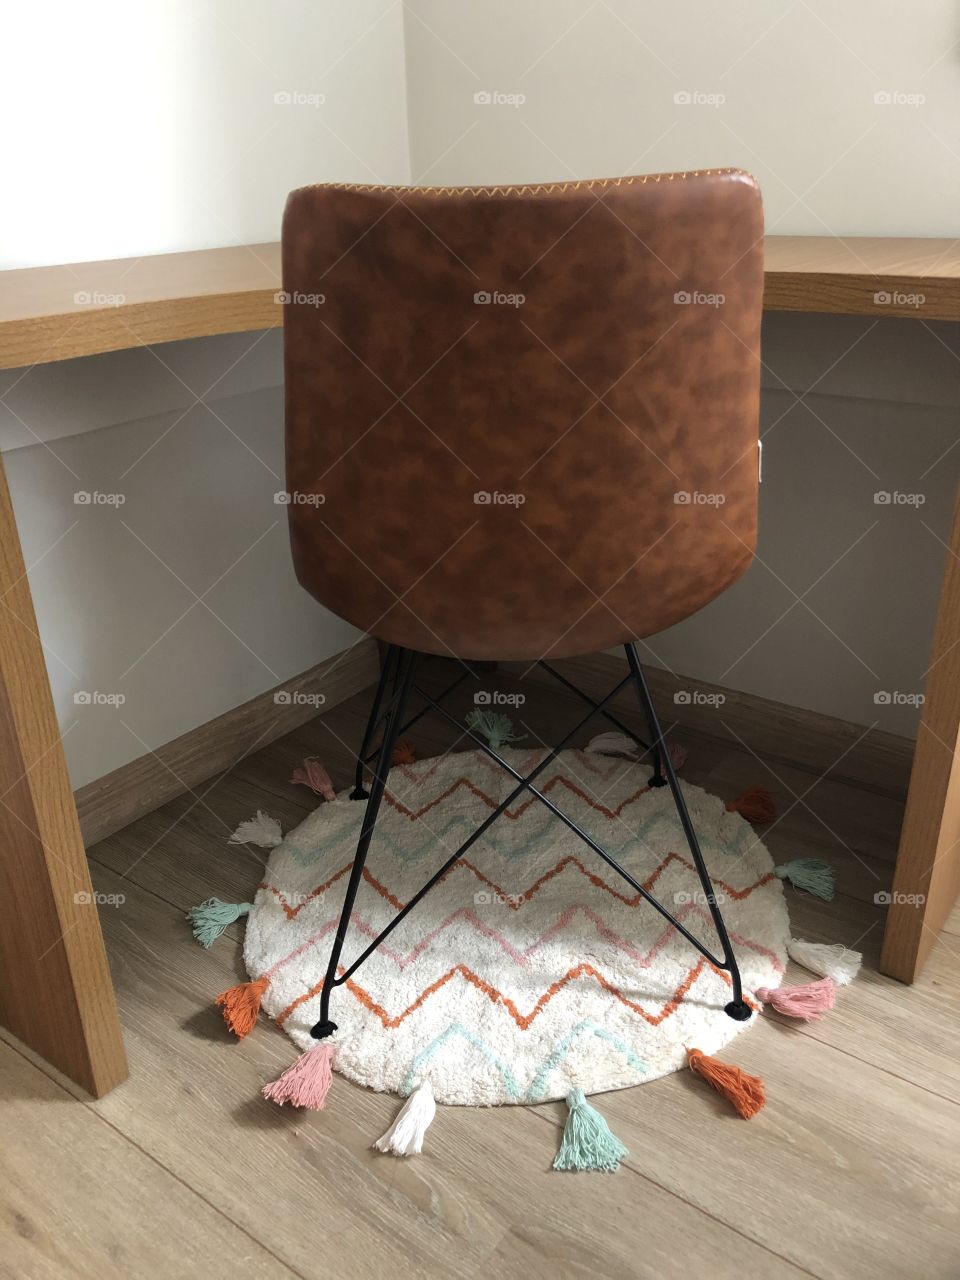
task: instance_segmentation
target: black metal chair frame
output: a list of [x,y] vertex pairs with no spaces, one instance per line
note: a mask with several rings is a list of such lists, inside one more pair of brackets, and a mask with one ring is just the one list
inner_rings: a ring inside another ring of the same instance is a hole
[[[413,683],[419,654],[393,645],[387,651],[356,766],[355,787],[350,799],[366,801],[364,818],[322,989],[320,1018],[310,1031],[313,1038],[324,1039],[338,1030],[328,1013],[333,990],[347,981],[432,888],[525,790],[539,800],[659,913],[712,965],[729,974],[733,997],[724,1009],[733,1020],[746,1021],[754,1011],[743,999],[739,969],[703,856],[679,785],[634,644],[625,644],[629,672],[600,702],[593,700],[544,660],[537,664],[591,707],[589,711],[525,778],[485,742],[439,704],[465,680],[478,675],[466,662],[460,675],[435,699]],[[387,781],[393,750],[399,736],[432,710],[440,714],[514,778],[518,784],[451,855],[349,966],[339,973],[340,958]],[[669,786],[723,953],[720,959],[602,847],[532,783],[579,732],[598,714],[629,736],[654,763],[649,786]],[[635,687],[652,742],[647,744],[606,709],[608,704],[631,684]],[[404,723],[403,711],[412,692],[424,700],[426,706]],[[369,792],[364,788],[364,766],[376,759]],[[382,723],[383,735],[379,749],[370,749]]]

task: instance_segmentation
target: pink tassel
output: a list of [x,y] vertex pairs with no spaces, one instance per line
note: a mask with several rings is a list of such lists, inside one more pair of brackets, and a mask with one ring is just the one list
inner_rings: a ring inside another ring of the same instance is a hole
[[668,750],[671,762],[675,771],[681,770],[687,761],[688,753],[686,749],[683,745],[674,742],[668,744]]
[[329,775],[317,756],[304,758],[303,766],[295,768],[290,781],[295,784],[301,784],[309,786],[314,793],[331,802],[337,798]]
[[289,1102],[294,1106],[312,1109],[323,1109],[332,1083],[331,1063],[333,1047],[330,1043],[320,1043],[306,1051],[275,1081],[264,1086],[262,1090],[263,1096],[280,1104]]
[[836,987],[832,979],[824,978],[818,981],[798,986],[782,986],[776,989],[760,988],[755,991],[756,998],[786,1016],[807,1020],[816,1020],[822,1017],[823,1012],[834,1008]]

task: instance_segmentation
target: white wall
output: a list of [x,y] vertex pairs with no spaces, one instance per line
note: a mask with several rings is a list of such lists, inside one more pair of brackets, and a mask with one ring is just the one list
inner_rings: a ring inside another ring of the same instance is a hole
[[[679,4],[648,0],[408,0],[405,6],[409,104],[413,173],[430,170],[430,182],[483,183],[594,177],[689,168],[736,166],[750,169],[762,183],[770,232],[788,234],[955,236],[960,195],[960,8],[956,0],[729,0],[683,0]],[[526,95],[522,106],[475,105],[473,94],[483,90]],[[676,93],[724,99],[719,105],[677,104]],[[922,104],[874,102],[882,94],[923,96]]]
[[[295,581],[289,555],[285,506],[275,504],[274,493],[283,489],[282,389],[273,386],[200,405],[61,439],[53,448],[40,444],[14,450],[5,459],[58,716],[75,788],[136,757],[349,646],[359,634],[315,603]],[[121,496],[123,505],[76,504],[77,491]],[[107,698],[78,706],[77,692]]]
[[[315,603],[293,580],[283,510],[272,498],[284,486],[281,339],[272,333],[231,335],[0,373],[0,436],[74,787],[88,782],[347,647],[358,634]],[[58,2],[17,8],[6,15],[3,100],[6,194],[0,205],[0,257],[8,267],[276,240],[287,190],[315,180],[409,181],[402,12],[393,0],[204,0],[92,1],[80,7]],[[76,505],[77,491],[120,493],[124,505]],[[79,691],[124,696],[122,706],[75,704]]]
[[[5,7],[4,66],[0,80],[7,196],[0,204],[0,267],[91,260],[277,239],[283,200],[290,189],[318,179],[405,181],[408,171],[401,6],[393,0],[164,0],[90,0],[82,5],[54,0]],[[284,93],[294,101],[275,102]]]
[[[650,659],[681,673],[894,732],[914,734],[918,714],[916,696],[923,691],[952,510],[960,474],[960,326],[901,320],[868,322],[852,317],[767,315],[764,326],[764,384],[762,396],[763,471],[758,558],[736,585],[698,615],[650,641]],[[918,495],[919,503],[876,503],[876,493]]]

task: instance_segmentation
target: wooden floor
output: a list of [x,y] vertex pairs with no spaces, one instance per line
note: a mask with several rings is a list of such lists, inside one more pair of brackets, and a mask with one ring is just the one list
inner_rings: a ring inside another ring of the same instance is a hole
[[[767,1081],[768,1105],[758,1118],[744,1123],[689,1073],[603,1097],[602,1111],[632,1153],[618,1175],[562,1175],[549,1171],[565,1115],[563,1104],[483,1110],[441,1109],[422,1157],[405,1162],[371,1153],[368,1143],[386,1127],[398,1104],[337,1079],[329,1111],[303,1114],[265,1103],[258,1089],[293,1060],[292,1044],[266,1020],[240,1044],[229,1037],[211,998],[243,974],[238,927],[206,953],[192,940],[184,911],[209,896],[248,900],[261,873],[260,852],[226,845],[229,830],[260,807],[290,826],[311,808],[311,794],[285,781],[304,754],[320,754],[340,787],[349,781],[349,748],[359,740],[368,693],[250,757],[221,779],[171,803],[90,850],[97,891],[123,900],[100,907],[132,1066],[129,1082],[93,1103],[8,1038],[0,1043],[4,1114],[0,1275],[14,1277],[302,1276],[334,1280],[386,1276],[626,1277],[960,1277],[960,926],[942,936],[922,980],[910,990],[876,974],[883,913],[873,895],[888,886],[901,808],[894,799],[776,766],[776,776],[748,751],[711,737],[688,738],[687,778],[726,796],[757,782],[777,792],[782,817],[765,838],[775,857],[825,856],[836,865],[839,893],[829,906],[787,889],[795,934],[854,945],[866,953],[866,969],[824,1022],[803,1027],[766,1016],[726,1054]],[[576,707],[565,694],[528,686],[520,718],[532,737],[554,742]],[[453,742],[452,731],[431,716],[410,734],[423,756]]]

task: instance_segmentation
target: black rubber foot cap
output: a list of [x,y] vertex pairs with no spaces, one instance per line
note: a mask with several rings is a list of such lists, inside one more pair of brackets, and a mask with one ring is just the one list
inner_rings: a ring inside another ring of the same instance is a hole
[[654,775],[650,777],[648,785],[651,787],[662,787],[667,785],[667,779],[659,775]]
[[319,1040],[329,1037],[338,1029],[338,1024],[328,1020],[319,1022],[312,1027],[310,1033],[312,1037]]
[[725,1013],[734,1020],[741,1021],[747,1021],[752,1015],[753,1011],[749,1005],[743,1001],[731,1001],[725,1007]]
[[369,793],[361,788],[356,788],[350,795],[350,800],[364,800],[369,799]]

